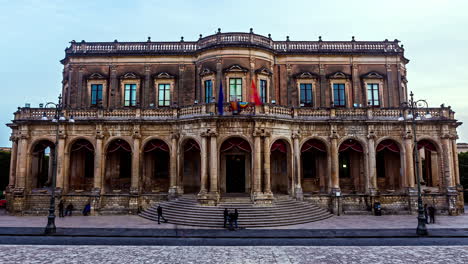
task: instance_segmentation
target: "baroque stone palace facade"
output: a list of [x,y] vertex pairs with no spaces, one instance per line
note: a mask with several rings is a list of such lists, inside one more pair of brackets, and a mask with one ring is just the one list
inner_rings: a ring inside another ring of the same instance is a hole
[[[95,214],[132,213],[145,208],[162,199],[170,199],[182,194],[195,194],[201,204],[217,204],[224,196],[249,195],[255,204],[267,204],[280,195],[309,201],[335,212],[358,213],[370,210],[374,201],[380,202],[384,211],[392,213],[410,213],[416,211],[415,170],[419,170],[422,179],[425,203],[433,204],[443,213],[457,214],[463,210],[463,199],[460,191],[456,142],[458,124],[450,107],[420,109],[416,128],[421,167],[415,169],[413,157],[413,133],[410,120],[399,121],[409,110],[400,106],[408,100],[404,48],[396,41],[295,41],[274,41],[270,38],[252,33],[217,33],[192,42],[152,42],[149,37],[147,42],[71,42],[62,61],[64,66],[62,87],[64,118],[73,118],[75,122],[58,122],[58,148],[55,142],[57,123],[51,122],[55,108],[19,108],[11,125],[12,155],[8,194],[8,210],[13,213],[36,213],[47,208],[52,175],[50,153],[57,153],[57,189],[66,200],[79,208],[89,201]],[[252,80],[256,86],[263,105],[242,104],[250,101]],[[216,105],[221,84],[224,92],[224,114],[220,116]],[[426,109],[433,116],[425,120]]]

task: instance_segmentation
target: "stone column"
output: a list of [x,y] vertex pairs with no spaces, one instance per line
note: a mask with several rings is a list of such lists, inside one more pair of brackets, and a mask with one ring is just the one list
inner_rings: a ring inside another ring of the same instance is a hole
[[210,188],[209,193],[210,191],[210,197],[217,202],[219,198],[218,183],[218,163],[219,161],[217,145],[217,133],[213,132],[214,133],[210,133],[211,138],[210,139]]
[[137,135],[134,134],[133,138],[133,146],[132,161],[132,165],[131,186],[131,191],[134,192],[138,192],[139,190],[139,186],[140,166],[140,138],[141,138],[139,134]]
[[452,180],[453,175],[453,160],[452,147],[450,141],[450,137],[447,133],[441,137],[442,141],[444,166],[444,171],[445,185],[447,189],[449,188],[453,188],[454,184]]
[[26,188],[26,175],[28,170],[27,166],[28,154],[27,147],[28,149],[28,140],[29,136],[25,134],[21,134],[23,135],[20,135],[19,144],[19,149],[17,167],[16,171],[17,173],[16,183],[15,187],[18,188]]
[[96,131],[96,146],[94,156],[94,188],[93,193],[95,193],[100,194],[100,193],[102,189],[103,169],[102,165],[103,163],[103,152],[102,147],[103,137],[100,133],[100,131]]
[[266,135],[264,139],[264,163],[263,161],[264,167],[264,193],[269,195],[272,194],[271,189],[271,184],[270,165],[270,156],[271,152],[270,145],[270,139],[269,135]]
[[15,186],[16,168],[17,163],[18,143],[18,139],[14,136],[10,137],[10,139],[12,142],[12,147],[11,154],[10,165],[9,180],[8,187],[9,185],[11,189],[12,188]]
[[202,134],[201,141],[201,153],[200,151],[201,157],[201,169],[200,167],[201,175],[201,186],[199,195],[203,195],[206,194],[207,190],[207,182],[208,178],[207,167],[207,151],[208,153],[207,146],[207,138],[206,134]]
[[367,179],[368,190],[371,195],[374,195],[378,188],[377,183],[376,161],[375,140],[375,136],[372,130],[372,133],[369,133],[368,138],[368,157],[369,179]]
[[141,105],[144,107],[148,107],[151,103],[155,104],[154,99],[155,98],[152,91],[153,90],[151,84],[151,67],[150,65],[146,65],[144,66],[145,72],[145,76],[143,88],[141,90]]
[[253,152],[254,158],[254,164],[253,191],[253,195],[256,196],[261,192],[261,138],[259,134],[255,133],[254,134],[254,154]]
[[60,188],[63,189],[64,187],[64,181],[66,168],[65,161],[66,161],[65,156],[65,154],[66,134],[62,132],[62,131],[66,130],[64,126],[60,126],[59,130],[61,130],[59,133],[58,148],[56,145],[55,149],[57,157],[57,169],[56,188]]
[[301,171],[300,157],[301,153],[299,145],[299,138],[300,136],[298,132],[294,132],[292,135],[293,140],[294,152],[293,151],[294,157],[294,177],[296,182],[295,183],[295,195],[296,199],[301,200],[303,199],[303,195],[301,183],[301,175],[300,171]]
[[362,99],[360,96],[361,85],[360,84],[359,69],[357,64],[352,64],[352,83],[353,87],[352,91],[353,99],[353,104],[362,104]]
[[177,155],[178,149],[177,144],[179,136],[179,134],[177,133],[173,133],[171,137],[171,143],[170,164],[170,179],[169,196],[170,198],[174,198],[176,197],[178,192],[177,189],[177,177],[178,173],[177,170],[178,166],[177,165]]
[[110,92],[108,94],[109,97],[107,102],[108,102],[107,106],[108,108],[112,108],[120,106],[119,102],[119,96],[120,92],[119,89],[120,89],[117,77],[117,70],[115,65],[111,65],[109,66],[110,72],[110,77],[109,88]]
[[453,160],[454,174],[453,173],[454,178],[453,181],[456,186],[459,186],[460,184],[459,165],[457,147],[456,142],[457,136],[453,136],[451,139],[452,149],[453,156]]
[[404,139],[405,150],[406,170],[405,181],[406,179],[406,187],[410,188],[414,188],[415,186],[414,164],[413,155],[413,139],[411,135],[406,135]]
[[330,137],[331,141],[331,144],[330,153],[327,154],[330,155],[331,165],[331,174],[330,172],[331,178],[331,185],[332,193],[339,192],[340,188],[339,183],[339,173],[338,166],[339,168],[338,153],[337,138],[336,136],[332,136]]

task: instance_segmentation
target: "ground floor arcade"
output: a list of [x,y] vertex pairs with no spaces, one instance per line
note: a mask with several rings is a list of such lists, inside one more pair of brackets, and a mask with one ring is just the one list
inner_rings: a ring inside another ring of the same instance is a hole
[[160,199],[171,199],[183,194],[195,194],[201,204],[216,204],[223,196],[248,195],[255,204],[270,204],[276,196],[287,196],[292,198],[309,200],[333,211],[351,211],[368,210],[373,202],[380,201],[396,212],[414,210],[416,179],[416,172],[420,174],[424,195],[433,203],[455,214],[459,208],[460,198],[456,189],[459,182],[457,166],[455,137],[422,136],[417,140],[418,162],[414,160],[414,139],[410,137],[370,133],[339,136],[333,133],[329,136],[307,130],[260,127],[245,128],[238,130],[227,128],[194,129],[186,132],[167,130],[163,132],[146,131],[137,126],[129,134],[119,133],[104,135],[97,133],[93,136],[72,134],[59,137],[57,147],[52,136],[17,137],[13,139],[12,163],[9,192],[16,202],[12,204],[12,210],[20,212],[34,205],[34,201],[46,200],[53,175],[52,158],[57,153],[57,178],[56,185],[60,194],[79,204],[92,201],[95,211],[116,208],[122,211],[133,211],[146,207]]

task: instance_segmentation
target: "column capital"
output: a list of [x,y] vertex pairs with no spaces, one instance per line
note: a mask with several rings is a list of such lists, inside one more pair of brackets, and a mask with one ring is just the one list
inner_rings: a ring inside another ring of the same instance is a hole
[[133,139],[141,139],[142,136],[141,135],[140,130],[134,130],[132,136]]
[[171,139],[175,139],[176,140],[180,138],[180,134],[178,132],[175,132],[171,133]]
[[272,134],[267,130],[259,128],[255,128],[254,133],[253,131],[253,136],[256,137],[268,137]]
[[217,137],[218,135],[217,131],[214,129],[207,129],[207,130],[200,133],[200,136],[205,137]]
[[368,135],[367,136],[368,139],[376,139],[376,135],[375,135],[374,131],[370,131]]
[[445,133],[441,135],[440,138],[443,139],[451,139],[451,135],[447,133]]
[[291,136],[293,140],[294,139],[299,139],[300,137],[300,132],[298,131],[294,131],[296,132],[293,132]]
[[452,134],[451,136],[450,134],[450,139],[455,140],[459,139],[459,136],[456,134]]
[[332,139],[338,139],[339,137],[339,135],[336,130],[332,130],[330,135],[329,138]]
[[10,136],[9,140],[13,142],[15,142],[19,139],[18,136],[14,135]]
[[30,137],[28,133],[21,133],[20,131],[20,134],[18,136],[19,139],[29,139]]

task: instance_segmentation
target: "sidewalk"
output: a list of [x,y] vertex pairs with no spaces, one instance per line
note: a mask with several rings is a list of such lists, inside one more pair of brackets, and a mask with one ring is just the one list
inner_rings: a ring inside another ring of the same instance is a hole
[[[243,229],[236,232],[231,232],[221,228],[204,228],[163,223],[159,225],[155,222],[133,215],[122,215],[120,216],[76,216],[61,218],[56,217],[56,225],[58,229],[57,235],[98,236],[132,236],[189,237],[402,237],[415,236],[415,230],[417,223],[416,215],[387,215],[383,216],[357,215],[337,216],[321,221],[298,225],[276,227]],[[10,216],[0,212],[0,235],[41,235],[47,222],[47,216]],[[426,225],[431,236],[455,236],[468,237],[468,213],[460,216],[436,216],[436,224]]]

